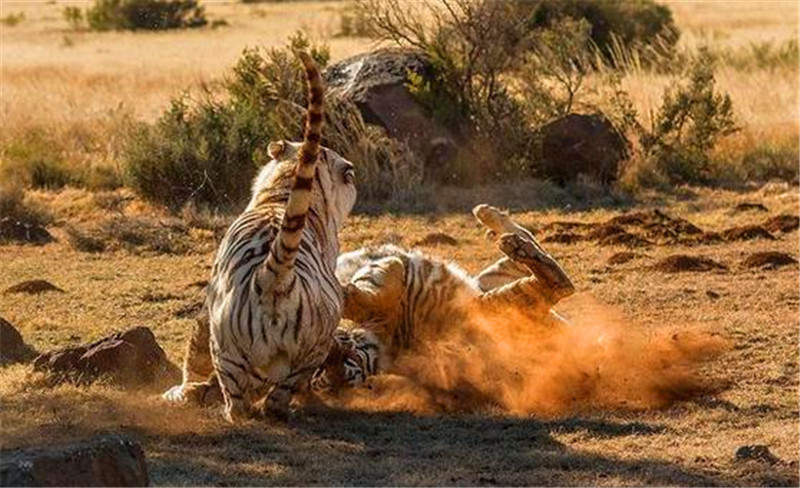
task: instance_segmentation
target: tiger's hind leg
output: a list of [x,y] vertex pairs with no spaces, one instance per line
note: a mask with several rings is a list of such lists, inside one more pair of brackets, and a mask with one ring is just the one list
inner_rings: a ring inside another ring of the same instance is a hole
[[266,418],[274,418],[280,420],[287,420],[290,414],[290,404],[294,395],[299,392],[302,387],[308,384],[312,375],[316,368],[306,368],[292,373],[272,388],[267,395],[260,409],[262,416]]
[[574,293],[575,288],[565,271],[561,266],[538,242],[531,232],[517,224],[505,213],[494,207],[485,204],[476,206],[473,211],[476,218],[493,233],[500,236],[500,249],[514,262],[529,269],[531,273],[541,280],[541,286],[548,290],[554,305],[561,299]]
[[219,398],[218,385],[214,372],[209,345],[210,327],[207,308],[204,306],[198,313],[195,319],[195,325],[191,336],[187,342],[182,371],[183,375],[182,383],[171,388],[163,394],[162,398],[172,403],[186,403],[200,405],[205,405],[209,393],[214,397]]

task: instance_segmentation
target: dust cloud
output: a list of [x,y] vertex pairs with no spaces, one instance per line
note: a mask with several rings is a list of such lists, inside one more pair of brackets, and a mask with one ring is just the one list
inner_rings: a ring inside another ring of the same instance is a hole
[[425,337],[419,346],[398,358],[391,368],[392,373],[371,378],[368,388],[351,389],[341,393],[336,401],[343,406],[368,410],[404,410],[422,413],[489,410],[498,409],[509,414],[554,417],[592,411],[653,409],[664,407],[676,401],[692,399],[709,393],[721,385],[704,374],[703,366],[721,354],[728,346],[721,336],[683,326],[679,331],[668,328],[652,331],[632,324],[610,308],[599,305],[585,294],[568,300],[569,324],[555,324],[533,318],[520,309],[486,310],[471,306],[465,321],[437,331],[435,337]]

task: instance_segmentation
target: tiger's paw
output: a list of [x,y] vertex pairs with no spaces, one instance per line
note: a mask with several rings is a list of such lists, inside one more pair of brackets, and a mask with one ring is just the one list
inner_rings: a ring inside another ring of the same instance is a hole
[[184,389],[185,384],[181,384],[172,387],[162,394],[162,399],[170,403],[177,404],[184,404],[186,401],[186,397]]

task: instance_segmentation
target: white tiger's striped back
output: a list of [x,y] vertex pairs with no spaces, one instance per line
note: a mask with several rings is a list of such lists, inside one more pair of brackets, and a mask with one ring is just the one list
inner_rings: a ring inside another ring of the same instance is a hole
[[275,413],[285,415],[292,392],[322,364],[332,344],[332,334],[341,319],[341,288],[335,276],[335,263],[339,252],[338,231],[355,200],[351,164],[331,151],[320,147],[323,112],[323,89],[318,70],[307,54],[299,53],[308,77],[309,103],[303,144],[281,142],[270,144],[270,153],[274,158],[259,176],[250,205],[232,224],[220,244],[208,289],[211,356],[225,402],[226,417],[230,420],[250,415],[255,402],[266,395],[265,407]]

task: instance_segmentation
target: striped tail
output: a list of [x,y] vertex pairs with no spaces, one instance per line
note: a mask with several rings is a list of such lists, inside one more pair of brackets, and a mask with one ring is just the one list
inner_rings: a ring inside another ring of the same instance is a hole
[[319,156],[324,114],[324,87],[319,70],[312,58],[306,52],[298,52],[297,54],[304,66],[307,78],[308,94],[308,104],[303,143],[299,151],[294,182],[286,207],[281,227],[272,244],[265,268],[275,276],[273,284],[278,284],[291,274],[299,249],[308,211],[312,196],[312,188],[315,177],[316,163]]

